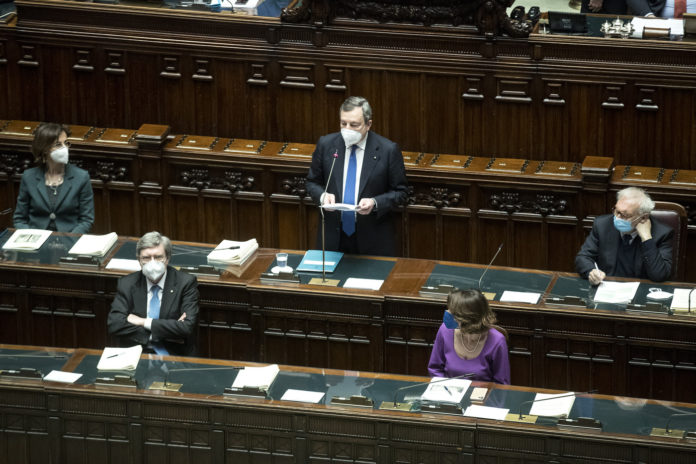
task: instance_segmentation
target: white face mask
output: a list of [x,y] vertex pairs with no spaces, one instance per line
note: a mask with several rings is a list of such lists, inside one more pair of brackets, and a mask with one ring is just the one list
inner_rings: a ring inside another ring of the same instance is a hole
[[349,129],[343,128],[341,130],[341,134],[344,140],[346,147],[350,147],[360,142],[363,137],[363,135],[361,132]]
[[166,268],[164,263],[156,260],[149,260],[146,264],[142,266],[142,272],[150,281],[154,283],[158,282],[165,272]]
[[63,146],[57,149],[50,152],[50,156],[53,161],[60,164],[67,164],[69,157],[69,152],[67,147]]

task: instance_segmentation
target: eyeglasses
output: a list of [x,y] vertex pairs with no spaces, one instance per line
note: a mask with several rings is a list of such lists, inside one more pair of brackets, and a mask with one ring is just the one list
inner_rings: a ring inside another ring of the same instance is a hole
[[54,143],[51,148],[54,150],[64,147],[69,148],[71,145],[72,144],[68,141],[62,142],[58,141]]
[[138,259],[141,264],[145,264],[153,259],[160,262],[165,262],[166,258],[166,256],[160,255],[156,255],[154,256],[142,256]]
[[630,220],[634,218],[636,215],[628,215],[622,212],[617,210],[615,206],[612,210],[613,214],[620,219],[626,220]]

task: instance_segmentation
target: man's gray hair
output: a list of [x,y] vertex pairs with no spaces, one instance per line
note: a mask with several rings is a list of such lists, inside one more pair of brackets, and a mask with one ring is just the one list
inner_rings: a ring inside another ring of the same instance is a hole
[[372,110],[371,106],[368,101],[364,97],[356,96],[350,96],[343,102],[340,108],[340,112],[348,112],[358,107],[362,108],[365,125],[372,119]]
[[651,213],[655,207],[655,204],[646,191],[640,188],[634,187],[628,187],[617,192],[617,202],[623,199],[632,200],[638,203],[638,213],[642,215]]
[[162,245],[165,251],[166,258],[171,259],[172,245],[170,239],[156,231],[145,233],[138,241],[136,247],[136,258],[140,259],[140,252],[144,249],[155,247]]

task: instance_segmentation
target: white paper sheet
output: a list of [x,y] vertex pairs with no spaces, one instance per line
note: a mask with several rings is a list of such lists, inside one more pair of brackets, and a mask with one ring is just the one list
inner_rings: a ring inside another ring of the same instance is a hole
[[[549,394],[537,393],[531,408],[529,415],[543,416],[548,417],[568,417],[575,400],[575,395],[571,392],[556,394]],[[543,399],[547,399],[544,401],[538,401]]]
[[239,372],[232,385],[234,388],[253,387],[261,389],[268,389],[275,379],[279,372],[279,368],[277,364],[260,367],[246,367]]
[[82,235],[69,251],[68,254],[73,255],[104,256],[116,242],[118,238],[117,233],[113,232],[105,235],[94,235],[86,234]]
[[133,272],[142,270],[138,260],[113,258],[107,263],[106,269],[114,270],[118,270],[131,271]]
[[75,372],[71,372],[59,371],[53,370],[44,377],[44,381],[50,382],[73,383],[83,375]]
[[[684,312],[688,310],[689,306],[689,293],[693,289],[676,288],[674,292],[671,304],[671,309],[675,311],[680,311]],[[696,313],[696,291],[691,292],[691,311]]]
[[[323,261],[319,260],[305,260],[304,263],[308,265],[314,265],[321,266]],[[334,261],[327,261],[329,260],[325,261],[325,266],[333,266],[337,263]]]
[[342,211],[356,211],[357,206],[356,205],[341,203],[337,203],[333,204],[328,204],[322,205],[322,208],[329,210]]
[[291,401],[311,403],[319,403],[323,398],[325,394],[324,392],[309,391],[292,389],[288,389],[281,398],[281,400],[286,401]]
[[510,409],[506,409],[491,407],[476,405],[471,405],[464,411],[463,415],[467,417],[473,417],[486,419],[499,420],[504,420]]
[[466,379],[449,379],[445,380],[442,378],[434,377],[421,397],[421,400],[442,403],[459,403],[462,399],[473,381]]
[[56,370],[53,370],[43,378],[44,381],[48,381],[66,383],[73,383],[83,375],[80,373],[75,373]]
[[504,291],[504,292],[500,299],[501,302],[519,302],[533,304],[537,304],[541,293],[508,291]]
[[603,281],[599,286],[595,295],[594,302],[613,303],[631,303],[640,284],[639,282],[625,282]]
[[347,279],[343,286],[345,288],[367,289],[370,290],[379,290],[384,281],[384,280],[375,279],[355,278],[352,277]]
[[52,232],[50,230],[32,229],[17,229],[10,237],[3,246],[1,249],[27,251],[38,250],[50,236]]

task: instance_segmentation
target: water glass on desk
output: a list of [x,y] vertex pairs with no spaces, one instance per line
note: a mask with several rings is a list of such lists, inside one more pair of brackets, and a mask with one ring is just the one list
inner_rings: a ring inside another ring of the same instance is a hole
[[280,269],[284,269],[287,265],[288,253],[276,253],[276,254],[277,267]]

